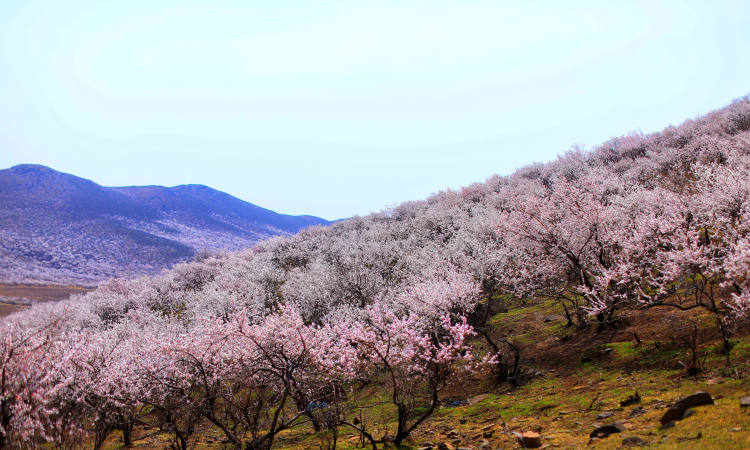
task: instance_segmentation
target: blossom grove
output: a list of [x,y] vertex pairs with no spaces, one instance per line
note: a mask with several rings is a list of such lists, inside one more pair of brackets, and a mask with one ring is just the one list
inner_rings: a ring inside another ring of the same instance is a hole
[[[110,434],[119,432],[128,446],[135,426],[143,423],[167,433],[174,448],[188,449],[201,427],[212,426],[235,448],[270,448],[280,431],[306,424],[318,429],[356,428],[366,445],[403,441],[439,406],[441,389],[459,377],[492,372],[499,380],[516,382],[521,354],[518,345],[487,325],[492,314],[508,298],[544,297],[557,300],[570,326],[606,328],[615,325],[621,312],[658,307],[708,312],[729,356],[733,330],[750,313],[750,100],[745,97],[720,110],[658,133],[615,138],[590,151],[572,150],[551,163],[530,165],[509,176],[494,176],[487,181],[325,227],[308,228],[293,236],[273,238],[242,252],[203,258],[152,277],[104,282],[97,290],[57,304],[41,304],[0,322],[0,447],[26,447],[52,442],[69,447],[85,442],[99,447]],[[386,386],[388,407],[395,413],[397,423],[386,432],[354,418],[359,389],[373,381]]]

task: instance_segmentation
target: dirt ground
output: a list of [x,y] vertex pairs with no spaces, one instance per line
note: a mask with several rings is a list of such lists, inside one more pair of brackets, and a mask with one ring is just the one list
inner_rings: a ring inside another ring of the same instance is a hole
[[3,284],[2,284],[0,284],[0,317],[6,316],[14,312],[27,308],[27,306],[3,302],[3,298],[9,299],[22,298],[40,302],[49,301],[58,301],[66,299],[72,295],[87,292],[93,290],[93,288],[74,286],[44,285]]

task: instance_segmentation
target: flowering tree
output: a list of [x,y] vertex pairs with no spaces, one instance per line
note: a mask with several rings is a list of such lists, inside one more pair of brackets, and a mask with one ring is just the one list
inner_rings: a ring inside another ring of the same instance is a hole
[[[432,327],[415,314],[399,317],[382,304],[376,304],[367,309],[367,320],[348,326],[340,331],[344,339],[357,349],[362,370],[382,374],[390,392],[390,403],[395,407],[397,414],[397,428],[393,437],[385,436],[378,440],[364,429],[362,424],[344,423],[366,435],[374,447],[376,442],[392,441],[396,445],[401,444],[406,437],[432,414],[438,404],[438,392],[457,370],[473,368],[473,358],[466,341],[474,332],[464,319],[454,323],[447,315],[443,317],[438,326]],[[415,415],[418,395],[424,391],[429,399],[425,410]]]
[[[66,412],[63,400],[63,394],[69,382],[63,375],[65,365],[70,355],[68,348],[59,335],[59,319],[54,319],[36,328],[24,329],[11,322],[3,323],[0,332],[0,397],[0,447],[27,446],[40,439],[53,442],[62,442],[66,424],[75,427],[66,421]],[[75,434],[78,430],[68,429],[68,433]]]
[[500,220],[498,232],[502,234],[512,250],[507,253],[505,264],[504,283],[520,296],[545,296],[561,300],[568,315],[567,303],[571,304],[577,324],[584,327],[587,323],[586,316],[593,313],[599,321],[600,326],[609,322],[618,304],[617,297],[608,296],[606,286],[595,284],[595,278],[609,269],[613,252],[617,251],[620,236],[609,204],[618,191],[618,186],[604,178],[601,174],[588,173],[572,181],[563,176],[537,184],[529,185],[530,190],[518,197]]

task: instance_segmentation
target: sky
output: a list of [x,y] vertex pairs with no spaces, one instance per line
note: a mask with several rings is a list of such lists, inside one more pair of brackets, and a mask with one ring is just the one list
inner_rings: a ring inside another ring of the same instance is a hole
[[441,190],[458,188],[535,162],[551,160],[575,145],[591,148],[611,137],[635,131],[652,132],[721,107],[750,92],[750,1],[688,1],[404,1],[196,1],[1,0],[0,5],[0,169],[27,162],[42,164],[110,186],[205,184],[261,206],[288,214],[310,214],[332,219],[377,211],[403,201],[420,199]]

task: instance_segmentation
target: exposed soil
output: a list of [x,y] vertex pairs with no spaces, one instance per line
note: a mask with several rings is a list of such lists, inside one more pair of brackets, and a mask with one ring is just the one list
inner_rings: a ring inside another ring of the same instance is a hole
[[0,317],[6,316],[14,312],[27,308],[28,306],[13,303],[3,302],[3,298],[8,299],[26,299],[38,302],[57,301],[68,299],[71,295],[84,293],[93,290],[94,288],[75,286],[41,285],[5,284],[0,284]]

